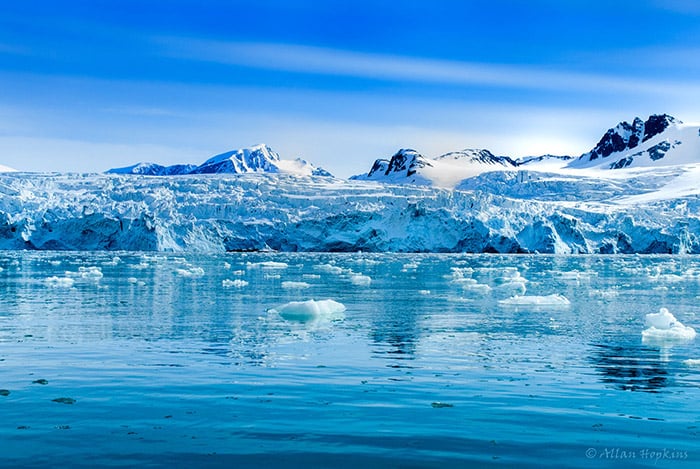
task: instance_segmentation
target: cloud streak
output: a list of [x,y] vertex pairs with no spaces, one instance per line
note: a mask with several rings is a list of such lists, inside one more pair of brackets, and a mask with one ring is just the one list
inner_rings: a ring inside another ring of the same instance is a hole
[[261,69],[332,76],[340,76],[381,80],[468,86],[482,86],[519,89],[588,92],[599,93],[603,92],[674,95],[700,92],[700,85],[689,82],[659,81],[601,74],[567,72],[541,67],[452,61],[367,53],[299,45],[262,43],[214,41],[174,37],[156,39],[162,54],[170,57]]

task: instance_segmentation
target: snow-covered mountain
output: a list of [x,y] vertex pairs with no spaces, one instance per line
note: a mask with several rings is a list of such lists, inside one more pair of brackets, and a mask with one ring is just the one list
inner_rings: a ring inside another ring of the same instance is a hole
[[517,164],[510,158],[495,156],[487,150],[477,149],[468,149],[449,153],[430,159],[412,149],[401,149],[389,159],[377,159],[368,173],[351,177],[352,180],[365,180],[389,183],[427,185],[439,187],[452,188],[460,181],[490,171],[512,168]]
[[13,168],[3,165],[0,164],[0,173],[11,172],[17,172],[17,170]]
[[282,160],[278,154],[266,145],[262,144],[250,148],[240,149],[223,153],[210,158],[200,165],[181,164],[170,166],[164,166],[152,163],[139,163],[128,167],[111,169],[106,173],[115,174],[137,174],[142,175],[165,176],[193,174],[217,174],[221,173],[234,174],[259,173],[271,173],[290,174],[302,176],[333,176],[322,168],[316,167],[306,161],[299,158],[292,160]]
[[632,124],[622,122],[613,128],[609,129],[594,148],[569,164],[570,168],[587,168],[616,169],[683,165],[700,163],[700,127],[696,125],[687,125],[671,116],[664,114],[651,116],[645,121],[635,117]]

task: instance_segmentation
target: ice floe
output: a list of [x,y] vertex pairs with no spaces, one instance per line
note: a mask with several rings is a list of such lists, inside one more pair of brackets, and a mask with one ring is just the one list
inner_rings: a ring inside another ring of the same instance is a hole
[[75,279],[68,277],[63,277],[51,276],[44,280],[45,284],[52,287],[67,288],[71,288],[75,283]]
[[102,278],[103,274],[100,268],[95,266],[86,267],[80,266],[78,272],[68,271],[64,272],[66,277],[87,279],[98,280]]
[[248,285],[250,283],[244,280],[238,279],[233,280],[225,279],[222,282],[222,286],[226,288],[232,288],[230,287],[238,288],[242,288]]
[[356,274],[357,275],[352,275],[350,278],[351,283],[358,286],[368,286],[370,285],[372,281],[371,277],[370,277],[366,275]]
[[283,281],[281,284],[282,288],[287,289],[306,289],[311,287],[310,283],[305,282],[293,281]]
[[543,306],[550,307],[569,306],[571,303],[566,297],[560,294],[550,294],[552,295],[538,296],[534,295],[516,296],[501,300],[497,303],[507,306]]
[[287,269],[289,266],[289,264],[283,262],[271,261],[263,261],[265,262],[253,263],[248,262],[246,265],[247,268],[260,268],[268,270],[278,270]]
[[278,314],[284,319],[290,321],[307,322],[319,320],[338,320],[343,319],[346,308],[343,304],[330,299],[316,301],[312,299],[305,301],[293,301],[269,310],[269,312]]
[[205,274],[204,269],[200,267],[190,267],[186,269],[175,269],[175,273],[180,276],[189,278],[196,277],[200,277]]
[[661,308],[658,313],[650,313],[645,316],[645,324],[648,328],[642,331],[642,339],[673,340],[691,340],[695,338],[696,332],[692,327],[686,326],[676,319],[674,315],[666,308]]

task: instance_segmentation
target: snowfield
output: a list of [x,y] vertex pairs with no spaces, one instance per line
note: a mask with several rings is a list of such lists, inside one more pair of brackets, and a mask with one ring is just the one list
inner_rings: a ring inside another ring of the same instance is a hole
[[[0,249],[14,249],[186,251],[247,251],[251,250],[310,251],[565,253],[700,253],[700,126],[686,125],[664,114],[610,128],[595,148],[579,158],[547,156],[517,160],[496,156],[485,150],[465,150],[429,159],[412,150],[401,150],[389,160],[377,160],[368,174],[345,180],[337,179],[301,160],[282,160],[265,145],[218,155],[198,167],[179,165],[168,167],[136,165],[106,174],[48,174],[0,172]],[[188,174],[175,174],[184,167]]]

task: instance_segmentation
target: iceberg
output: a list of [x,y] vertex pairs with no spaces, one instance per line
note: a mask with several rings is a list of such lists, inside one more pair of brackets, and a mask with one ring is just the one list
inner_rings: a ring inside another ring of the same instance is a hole
[[659,313],[650,313],[645,316],[645,325],[649,327],[642,332],[642,336],[644,340],[691,340],[695,338],[697,332],[691,327],[686,326],[679,322],[675,317],[667,308],[660,308]]
[[276,313],[285,320],[299,322],[308,322],[322,320],[338,320],[343,319],[346,308],[343,304],[330,299],[316,301],[312,299],[305,301],[293,301],[269,310],[272,313]]

